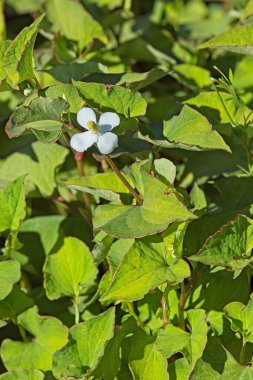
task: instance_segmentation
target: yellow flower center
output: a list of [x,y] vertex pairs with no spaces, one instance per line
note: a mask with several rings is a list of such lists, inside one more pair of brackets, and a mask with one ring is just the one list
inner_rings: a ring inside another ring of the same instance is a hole
[[93,121],[89,121],[88,120],[87,125],[90,131],[97,134],[101,132],[99,125]]

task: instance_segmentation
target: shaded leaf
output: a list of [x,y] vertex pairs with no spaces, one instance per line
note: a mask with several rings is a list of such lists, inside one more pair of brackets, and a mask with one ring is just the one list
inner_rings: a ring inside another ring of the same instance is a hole
[[71,376],[77,377],[83,375],[89,371],[94,369],[98,364],[100,359],[104,353],[105,347],[108,341],[113,337],[114,329],[115,309],[110,307],[107,311],[84,322],[76,325],[70,329],[69,340],[68,344],[55,354],[53,360],[53,372],[56,378],[67,379]]
[[20,265],[17,261],[11,260],[7,260],[9,261],[4,261],[0,262],[0,300],[3,300],[10,293],[12,289],[14,284],[19,281],[21,276]]

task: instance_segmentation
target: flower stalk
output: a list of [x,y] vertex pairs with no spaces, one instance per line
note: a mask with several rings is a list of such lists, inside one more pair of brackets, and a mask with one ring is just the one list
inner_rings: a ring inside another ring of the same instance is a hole
[[[92,217],[91,206],[89,194],[85,192],[82,192],[82,196],[85,204],[87,215],[87,221],[91,228],[93,228]],[[75,157],[79,177],[83,177],[84,176],[83,161],[83,153],[76,152]]]
[[142,200],[140,196],[133,188],[130,184],[122,174],[109,155],[105,155],[105,159],[109,165],[121,181],[126,187],[136,200],[139,205],[142,205]]

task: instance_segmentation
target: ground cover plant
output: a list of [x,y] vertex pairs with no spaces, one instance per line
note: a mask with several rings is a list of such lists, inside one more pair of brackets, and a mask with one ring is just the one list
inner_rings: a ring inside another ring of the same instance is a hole
[[0,0],[0,343],[0,380],[94,379],[111,380],[222,380],[253,379],[253,295],[252,290],[253,206],[253,1],[153,0]]

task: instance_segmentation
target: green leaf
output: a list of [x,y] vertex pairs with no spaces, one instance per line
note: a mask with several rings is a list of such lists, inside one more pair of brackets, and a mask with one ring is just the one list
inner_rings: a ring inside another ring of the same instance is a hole
[[213,130],[211,125],[205,117],[197,111],[185,105],[178,116],[174,116],[171,120],[164,122],[164,134],[167,139],[171,142],[177,143],[181,143],[192,146],[196,146],[202,149],[207,150],[212,150],[219,149],[224,150],[230,152],[230,149],[219,134],[214,130]]
[[183,63],[181,64],[174,65],[173,68],[179,75],[179,80],[180,80],[187,83],[188,85],[200,88],[211,85],[212,81],[210,77],[210,71],[204,68],[195,65]]
[[[117,85],[127,87],[133,90],[139,90],[150,85],[151,84],[168,75],[169,72],[157,67],[150,70],[151,71],[141,73],[133,72],[121,73],[117,74],[109,73],[110,74],[104,73],[98,73],[90,74],[86,79],[85,77],[85,82],[94,82],[103,83],[109,85]],[[77,78],[72,78],[75,79]]]
[[120,238],[132,238],[141,237],[154,234],[165,230],[169,224],[178,221],[183,221],[196,218],[178,199],[176,195],[172,193],[168,195],[164,194],[167,186],[157,179],[143,172],[143,183],[145,183],[143,197],[143,205],[139,206],[129,206],[107,205],[103,205],[96,208],[94,219],[94,228],[102,230],[108,234]]
[[[121,363],[123,360],[123,356],[122,352],[123,348],[123,344],[122,344],[126,337],[130,335],[137,328],[135,318],[128,316],[123,319],[120,328],[115,329],[115,334],[113,338],[109,341],[105,349],[105,352],[101,360],[98,365],[98,366],[92,374],[95,379],[111,380],[115,379],[118,373]],[[107,364],[110,363],[110,365]]]
[[107,291],[101,296],[101,301],[133,301],[143,298],[146,293],[158,286],[167,281],[174,283],[181,282],[185,278],[190,277],[190,269],[187,263],[180,259],[170,259],[167,247],[161,239],[155,237],[153,238],[144,238],[143,240],[137,241],[125,256],[117,269],[114,273],[111,284]]
[[11,319],[15,321],[18,315],[25,310],[30,307],[33,306],[33,300],[27,296],[27,294],[21,290],[20,289],[17,285],[14,285],[14,286],[11,292],[5,299],[0,302],[0,318],[3,319]]
[[173,163],[173,162],[165,158],[161,158],[159,159],[155,159],[154,161],[154,165],[156,172],[172,184],[174,182],[176,175],[176,167]]
[[253,367],[245,365],[240,365],[229,352],[223,347],[218,339],[214,337],[209,338],[202,358],[198,361],[191,377],[192,380],[199,380],[204,378],[206,380],[248,380],[252,378],[253,374]]
[[33,59],[33,50],[39,27],[44,15],[39,16],[29,27],[25,27],[17,36],[11,43],[7,49],[4,54],[3,64],[4,70],[7,76],[7,81],[11,86],[15,86],[21,82],[35,77],[34,74],[32,65]]
[[114,242],[111,246],[108,252],[106,257],[108,262],[109,263],[111,272],[114,273],[116,269],[119,265],[124,257],[128,252],[130,250],[134,243],[134,239],[119,239]]
[[0,232],[7,230],[13,231],[17,231],[20,227],[21,224],[25,217],[26,213],[25,190],[24,181],[26,176],[21,176],[9,184],[3,189],[0,189]]
[[231,326],[233,331],[238,332],[242,335],[244,342],[248,342],[253,343],[253,327],[252,323],[253,307],[253,299],[251,298],[246,306],[240,302],[232,302],[225,306],[224,311],[225,315],[231,322]]
[[55,32],[59,32],[68,39],[72,40],[77,42],[80,51],[95,39],[99,39],[101,42],[105,43],[107,42],[107,38],[101,26],[84,8],[81,4],[75,1],[71,0],[48,0],[45,5],[46,14],[48,19],[52,25],[52,30]]
[[41,371],[35,370],[27,370],[17,369],[10,372],[0,375],[0,379],[3,380],[42,380],[44,379],[44,375]]
[[46,145],[40,142],[36,142],[31,145],[34,158],[32,159],[29,155],[21,153],[15,153],[8,157],[0,167],[0,179],[12,180],[21,175],[27,174],[25,182],[26,191],[32,191],[36,186],[43,196],[51,196],[56,185],[55,178],[55,171],[65,160],[65,158],[69,151],[65,148],[56,144],[50,144]]
[[157,349],[154,338],[150,336],[143,330],[139,329],[139,331],[135,333],[131,340],[131,350],[129,360],[129,364],[134,380],[169,380],[169,375],[167,371],[167,360],[161,354]]
[[52,300],[67,296],[76,298],[81,294],[85,293],[86,288],[92,284],[96,278],[97,273],[97,269],[95,265],[91,254],[87,246],[81,241],[72,237],[64,238],[63,246],[55,253],[48,255],[45,263],[44,270],[45,280],[44,284],[48,298]]
[[40,97],[31,101],[31,103],[27,106],[22,106],[16,109],[10,118],[6,126],[6,132],[10,138],[17,137],[26,132],[33,132],[39,140],[45,143],[56,141],[60,135],[63,125],[61,118],[62,113],[68,110],[69,106],[66,100],[58,98],[59,99],[53,99]]
[[[45,95],[49,98],[53,99],[62,98],[66,99],[69,105],[70,106],[69,111],[73,113],[76,113],[82,108],[83,104],[83,99],[80,97],[76,88],[69,84],[57,84],[59,85],[54,85],[49,87],[45,92]],[[59,114],[59,120],[60,118],[61,114],[60,116]]]
[[37,369],[45,371],[51,370],[53,353],[65,345],[67,341],[67,329],[58,319],[50,317],[40,316],[37,314],[38,310],[36,306],[33,307],[27,310],[18,316],[18,323],[33,336],[32,340],[24,342],[13,341],[9,339],[4,340],[1,347],[1,356],[5,367],[9,370],[13,370],[18,368],[23,369]]
[[56,378],[67,379],[71,376],[77,377],[82,376],[89,371],[95,369],[104,353],[105,347],[109,340],[113,337],[114,331],[115,309],[110,307],[107,311],[84,322],[76,325],[70,329],[68,344],[55,354],[53,360],[53,373]]
[[9,260],[8,261],[4,261],[0,262],[0,300],[3,300],[10,293],[12,289],[14,284],[19,281],[21,276],[20,265],[17,261]]
[[107,87],[106,85],[98,83],[87,83],[79,82],[74,81],[74,85],[78,90],[80,94],[89,105],[95,107],[99,109],[114,111],[126,117],[132,117],[136,116],[145,115],[146,111],[147,104],[145,100],[139,92],[128,89],[123,87],[117,86],[113,86]]
[[10,40],[7,40],[0,42],[0,84],[2,80],[5,79],[6,75],[4,68],[4,62],[3,64],[4,54],[6,50],[7,50],[11,43],[11,41]]
[[189,257],[190,260],[200,262],[207,265],[213,265],[220,266],[234,270],[242,269],[243,268],[251,263],[253,259],[251,255],[251,251],[253,247],[253,221],[245,216],[239,215],[236,219],[229,222],[223,226],[213,235],[209,237],[204,245],[197,254]]
[[[68,179],[65,184],[68,188],[86,192],[93,194],[116,203],[121,203],[120,195],[125,194],[129,194],[128,190],[119,179],[117,175],[113,172],[106,173],[98,173],[94,175],[90,176],[86,176],[73,178]],[[131,185],[134,186],[131,177],[123,173],[124,176]]]
[[251,37],[253,30],[253,25],[251,24],[241,26],[233,27],[233,28],[219,35],[212,38],[199,46],[199,49],[210,48],[220,48],[234,52],[249,55],[253,55],[253,43]]
[[157,350],[163,354],[166,358],[170,358],[174,354],[179,352],[182,353],[190,365],[190,373],[194,367],[197,360],[201,357],[207,342],[207,324],[205,318],[205,311],[200,309],[190,310],[187,313],[188,318],[191,328],[191,333],[186,332],[179,328],[172,325],[168,325],[164,331],[160,331],[157,338],[156,343]]

